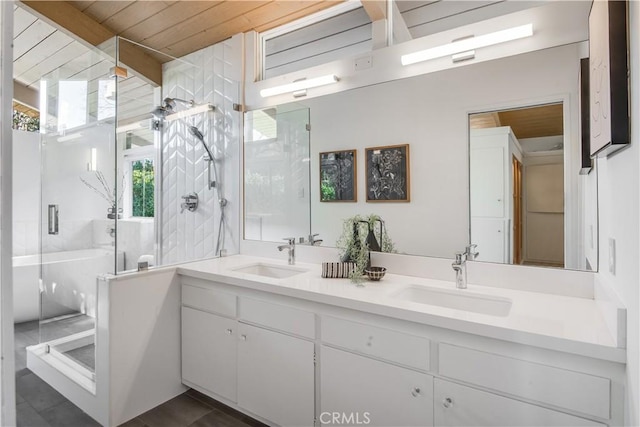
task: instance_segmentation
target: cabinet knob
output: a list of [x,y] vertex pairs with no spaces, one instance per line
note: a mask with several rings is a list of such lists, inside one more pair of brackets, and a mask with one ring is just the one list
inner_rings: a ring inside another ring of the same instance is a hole
[[240,337],[242,341],[246,341],[247,340],[247,336],[245,334],[241,334],[243,335],[240,335]]
[[229,328],[230,329],[226,329],[226,333],[229,335],[231,335],[233,332],[233,330]]
[[421,393],[421,389],[419,387],[415,387],[411,392],[413,397],[418,397]]
[[444,408],[448,408],[453,407],[453,399],[448,397],[443,400],[442,404]]

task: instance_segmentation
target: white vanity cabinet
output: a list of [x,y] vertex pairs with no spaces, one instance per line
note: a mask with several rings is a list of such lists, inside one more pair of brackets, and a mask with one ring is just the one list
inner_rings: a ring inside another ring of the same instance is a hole
[[330,418],[335,413],[376,426],[430,426],[433,420],[433,377],[425,373],[429,368],[430,341],[426,338],[368,324],[325,315],[321,322],[322,345],[320,359],[321,383],[321,410],[320,423],[328,425],[337,423]]
[[433,418],[433,376],[345,351],[323,346],[321,350],[321,407],[320,424],[325,425],[337,424],[333,419],[334,414],[353,420],[350,424],[366,424],[372,426],[431,426]]
[[238,359],[238,405],[264,418],[282,426],[312,426],[314,419],[314,371],[314,343],[309,341],[254,326],[240,323],[239,332]]
[[387,426],[464,426],[468,425],[507,426],[590,426],[621,425],[624,421],[624,363],[546,348],[526,345],[317,302],[193,278],[185,277],[182,283],[182,382],[268,424],[285,426],[356,425]]
[[189,385],[195,385],[232,401],[236,401],[236,377],[235,373],[237,360],[237,321],[233,318],[236,313],[236,296],[232,294],[223,292],[212,292],[208,289],[187,285],[182,285],[182,380]]
[[232,401],[236,401],[236,376],[237,354],[236,338],[237,334],[237,321],[202,311],[183,306],[182,311],[182,375],[183,381],[196,385]]
[[606,426],[599,423],[567,414],[476,389],[440,379],[434,379],[434,395],[435,399],[434,420],[436,426],[445,426],[449,427],[460,426],[531,426]]
[[252,415],[281,426],[313,426],[315,416],[315,314],[286,305],[237,295],[227,290],[219,290],[220,284],[193,279],[184,279],[182,285],[182,382],[228,404],[234,405]]

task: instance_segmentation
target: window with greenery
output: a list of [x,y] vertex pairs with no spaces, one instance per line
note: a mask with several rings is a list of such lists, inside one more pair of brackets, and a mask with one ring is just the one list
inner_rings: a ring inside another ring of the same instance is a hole
[[39,131],[40,125],[39,121],[39,117],[33,117],[29,115],[17,110],[13,110],[13,128],[17,130],[27,131],[31,132],[35,132]]
[[132,217],[154,217],[154,167],[153,160],[146,158],[131,162],[132,168],[131,174],[132,180]]

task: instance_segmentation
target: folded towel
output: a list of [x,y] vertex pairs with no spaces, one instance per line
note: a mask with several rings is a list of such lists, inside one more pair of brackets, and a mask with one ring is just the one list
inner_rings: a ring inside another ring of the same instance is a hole
[[352,262],[322,262],[322,278],[348,278],[350,273],[354,272],[356,268],[356,264]]

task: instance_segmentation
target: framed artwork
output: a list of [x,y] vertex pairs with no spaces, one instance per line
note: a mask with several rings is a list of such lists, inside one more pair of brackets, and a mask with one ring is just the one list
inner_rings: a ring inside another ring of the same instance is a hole
[[345,150],[341,151],[324,152],[320,153],[320,202],[357,202],[356,150]]
[[582,58],[580,61],[580,108],[581,130],[581,165],[580,174],[585,175],[589,174],[593,167],[593,161],[590,155],[590,117],[589,94],[589,58]]
[[409,144],[365,148],[366,158],[366,202],[410,202],[410,175]]
[[589,19],[589,87],[590,125],[590,156],[603,157],[629,145],[630,140],[628,63],[627,50],[628,45],[627,34],[627,1],[600,0],[592,2]]

